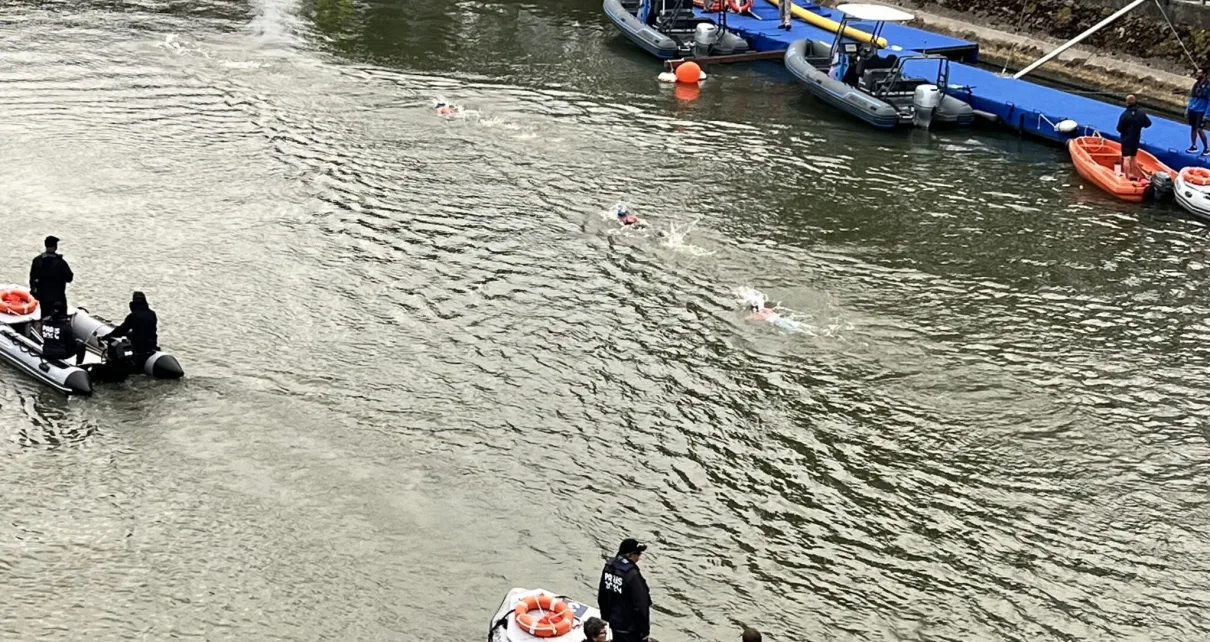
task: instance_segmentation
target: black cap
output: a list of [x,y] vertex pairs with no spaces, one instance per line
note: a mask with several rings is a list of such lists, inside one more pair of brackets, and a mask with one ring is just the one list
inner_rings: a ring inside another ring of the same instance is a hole
[[141,291],[134,291],[132,295],[132,301],[146,303],[146,299],[145,294]]
[[640,542],[632,538],[627,538],[621,542],[618,551],[618,555],[625,555],[633,553],[642,553],[647,549],[647,545]]
[[46,248],[47,247],[57,246],[59,242],[59,238],[55,236],[51,235],[46,237],[44,244]]

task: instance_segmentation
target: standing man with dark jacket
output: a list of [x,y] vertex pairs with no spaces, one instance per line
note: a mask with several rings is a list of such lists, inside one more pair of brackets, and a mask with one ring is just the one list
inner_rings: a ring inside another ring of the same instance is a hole
[[647,584],[641,573],[637,564],[647,545],[628,537],[620,545],[616,556],[608,561],[603,570],[598,593],[598,605],[603,618],[608,622],[615,642],[645,642],[650,634],[650,608],[652,604]]
[[1126,107],[1119,119],[1117,129],[1121,139],[1122,166],[1121,171],[1130,181],[1137,181],[1143,178],[1139,170],[1136,157],[1141,143],[1142,130],[1152,125],[1151,118],[1138,106],[1135,95],[1127,95],[1126,100]]
[[66,284],[73,281],[74,276],[66,261],[57,251],[59,238],[49,235],[45,240],[45,252],[33,259],[29,279],[31,294],[38,300],[43,316],[47,316],[49,308],[58,303],[62,303],[65,310],[67,306],[65,290]]

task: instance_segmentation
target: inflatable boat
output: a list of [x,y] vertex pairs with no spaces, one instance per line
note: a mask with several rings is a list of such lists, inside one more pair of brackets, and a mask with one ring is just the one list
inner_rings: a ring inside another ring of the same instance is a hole
[[[1068,140],[1068,149],[1077,172],[1085,179],[1112,195],[1125,202],[1140,203],[1144,201],[1154,176],[1158,174],[1167,174],[1169,178],[1175,178],[1177,174],[1151,154],[1140,149],[1135,157],[1144,180],[1132,181],[1122,174],[1120,168],[1122,150],[1119,143],[1097,136],[1084,136]],[[1178,200],[1190,198],[1178,186],[1176,193]]]
[[[0,359],[34,379],[62,393],[70,395],[89,395],[93,390],[94,383],[123,381],[129,374],[142,373],[157,379],[176,379],[184,375],[179,362],[171,355],[158,351],[141,360],[134,354],[128,338],[108,339],[107,335],[115,329],[115,325],[81,308],[68,308],[73,336],[86,347],[84,362],[78,365],[71,360],[47,359],[42,356],[42,344],[36,328],[42,314],[34,301],[32,306],[20,308],[0,306]],[[0,293],[14,293],[32,301],[27,289],[16,285],[0,285]]]
[[1210,221],[1210,170],[1197,167],[1186,167],[1180,172],[1175,180],[1175,198],[1178,204],[1192,215],[1204,221]]
[[[804,39],[793,42],[786,50],[784,63],[789,72],[805,86],[808,92],[820,100],[877,128],[886,129],[914,125],[927,128],[934,123],[952,126],[970,126],[974,120],[974,109],[966,103],[946,94],[943,87],[921,78],[910,77],[904,67],[917,60],[931,61],[940,66],[948,65],[948,60],[939,56],[914,55],[896,59],[876,59],[882,64],[892,66],[871,67],[856,75],[854,85],[833,77],[832,70],[836,56],[826,43]],[[856,55],[855,44],[850,46]]]
[[647,0],[649,6],[647,15],[640,15],[644,8],[639,0],[604,0],[603,8],[610,21],[631,41],[658,58],[665,60],[688,56],[726,55],[746,52],[750,48],[746,40],[731,31],[719,31],[718,27],[708,19],[696,17],[691,0]]
[[[487,642],[584,642],[586,637],[583,628],[584,622],[591,617],[600,618],[600,612],[595,608],[549,591],[514,588],[506,596],[491,621]],[[612,631],[606,638],[612,641]]]

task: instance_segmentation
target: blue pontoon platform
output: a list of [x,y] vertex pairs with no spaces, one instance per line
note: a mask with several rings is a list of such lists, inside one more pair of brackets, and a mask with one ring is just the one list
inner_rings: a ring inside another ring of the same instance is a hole
[[[785,50],[791,42],[804,38],[832,42],[836,34],[813,26],[799,19],[794,19],[792,31],[779,30],[779,8],[767,0],[755,0],[750,13],[756,17],[728,13],[727,26],[748,40],[754,51]],[[882,35],[888,41],[888,45],[922,53],[943,55],[955,61],[976,62],[978,58],[978,43],[933,33],[905,25],[887,24]],[[796,5],[819,16],[839,22],[843,16],[839,11],[818,6],[811,2],[798,1]],[[699,8],[696,12],[698,16],[718,22],[718,13],[704,11]]]
[[[1001,123],[1020,132],[1036,135],[1063,144],[1074,136],[1099,134],[1111,140],[1118,140],[1116,126],[1123,107],[1023,80],[1018,80],[967,64],[955,62],[950,65],[949,94],[970,103],[977,111],[995,116]],[[730,14],[726,18],[727,27],[749,41],[754,51],[774,51],[787,49],[793,41],[805,38],[826,42],[834,41],[835,33],[811,25],[796,18],[790,31],[779,29],[778,7],[765,0],[756,0],[752,10],[756,17]],[[1153,126],[1144,131],[1141,147],[1175,170],[1188,166],[1210,167],[1210,158],[1184,152],[1189,144],[1189,127],[1184,123],[1152,115]],[[890,49],[944,55],[956,61],[975,62],[978,56],[978,44],[901,25],[887,24],[882,32]],[[833,20],[840,21],[840,12],[815,6],[808,2],[797,2],[798,6]],[[1079,124],[1075,132],[1060,132],[1056,126],[1065,119]],[[698,16],[716,21],[719,14],[698,10]],[[907,63],[904,71],[911,71],[911,63]],[[927,70],[922,68],[921,75],[928,76]]]

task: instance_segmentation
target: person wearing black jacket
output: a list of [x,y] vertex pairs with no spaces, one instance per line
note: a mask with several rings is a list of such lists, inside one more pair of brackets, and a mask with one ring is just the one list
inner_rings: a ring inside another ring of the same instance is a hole
[[57,251],[59,239],[53,235],[45,238],[45,252],[34,258],[32,262],[29,278],[31,294],[38,300],[44,316],[48,315],[48,308],[61,301],[65,310],[67,302],[65,292],[66,284],[73,281],[74,275],[66,261]]
[[70,318],[67,314],[65,302],[53,301],[44,311],[44,316],[39,330],[42,341],[42,355],[44,359],[53,360],[64,360],[74,356],[76,365],[82,365],[86,350],[84,343],[77,340],[74,335]]
[[1141,177],[1136,158],[1141,142],[1142,130],[1150,127],[1152,123],[1148,115],[1138,106],[1134,95],[1127,95],[1126,100],[1127,107],[1121,115],[1117,126],[1117,130],[1121,138],[1122,164],[1122,172],[1130,181],[1138,181]]
[[650,634],[650,608],[652,604],[647,584],[641,573],[637,564],[647,545],[628,537],[620,545],[617,555],[606,563],[603,570],[598,592],[598,605],[603,617],[609,624],[615,642],[642,642],[647,640]]
[[135,355],[136,361],[140,364],[148,357],[159,350],[157,329],[158,321],[156,313],[150,309],[144,293],[140,291],[135,291],[129,304],[130,312],[122,323],[105,337],[109,338],[116,338],[129,335],[131,342],[131,347]]

